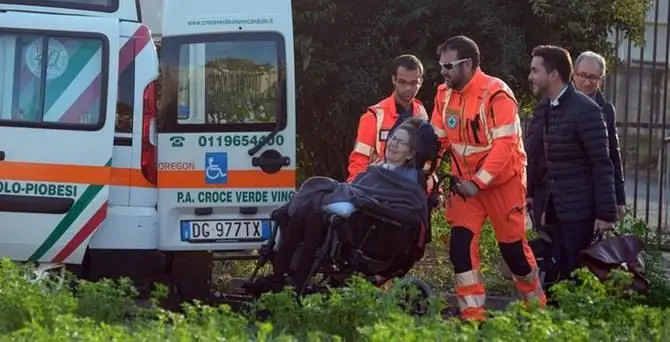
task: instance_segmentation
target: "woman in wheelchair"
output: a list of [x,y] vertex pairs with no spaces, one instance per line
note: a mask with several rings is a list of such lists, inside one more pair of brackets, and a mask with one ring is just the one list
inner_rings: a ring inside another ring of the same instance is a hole
[[[327,177],[312,177],[305,182],[290,202],[273,212],[273,218],[281,229],[278,253],[273,252],[273,239],[268,243],[274,272],[270,275],[253,281],[245,285],[247,292],[257,295],[270,291],[279,291],[286,285],[294,286],[301,295],[315,272],[320,271],[333,282],[336,269],[346,267],[343,278],[359,272],[366,275],[380,284],[387,279],[404,275],[423,254],[423,249],[429,240],[429,222],[430,212],[426,181],[432,170],[424,172],[423,167],[427,161],[436,166],[438,146],[437,137],[431,125],[420,118],[412,117],[398,124],[391,131],[382,162],[370,166],[350,183],[341,183]],[[340,264],[323,266],[326,259]]]

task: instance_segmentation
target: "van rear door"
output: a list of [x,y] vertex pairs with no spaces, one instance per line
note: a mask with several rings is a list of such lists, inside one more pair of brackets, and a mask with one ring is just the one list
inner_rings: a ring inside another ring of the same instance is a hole
[[0,13],[0,255],[21,261],[81,263],[89,238],[105,218],[110,180],[118,76],[119,24],[117,19],[32,13],[7,12]]
[[166,33],[161,41],[162,92],[158,123],[159,248],[165,250],[244,250],[258,248],[269,236],[271,211],[290,200],[295,190],[295,132],[292,33],[289,13],[280,23],[290,31],[261,31],[205,33],[193,33],[172,36]]

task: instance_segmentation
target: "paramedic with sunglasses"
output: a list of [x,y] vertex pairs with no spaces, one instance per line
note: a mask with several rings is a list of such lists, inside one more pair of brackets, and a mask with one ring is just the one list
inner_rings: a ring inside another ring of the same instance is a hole
[[450,196],[445,207],[447,220],[452,228],[450,238],[450,258],[456,274],[455,290],[462,319],[483,321],[486,317],[485,302],[485,287],[479,263],[479,237],[486,218],[490,219],[504,260],[512,272],[515,286],[525,301],[538,300],[541,306],[546,305],[546,297],[541,287],[536,262],[526,238],[526,214],[525,210],[526,182],[526,156],[522,141],[518,105],[512,91],[502,80],[485,74],[480,67],[480,54],[477,44],[466,36],[454,36],[438,47],[441,69],[445,82],[437,89],[431,121],[441,142],[442,152],[449,151],[451,158],[451,172],[460,179],[455,190],[463,196]]

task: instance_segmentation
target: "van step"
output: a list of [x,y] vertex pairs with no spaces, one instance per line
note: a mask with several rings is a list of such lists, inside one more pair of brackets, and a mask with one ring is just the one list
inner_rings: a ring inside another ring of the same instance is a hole
[[257,260],[259,257],[258,251],[254,250],[250,250],[248,251],[212,252],[212,259],[218,261],[222,261],[231,260],[229,261],[238,260]]

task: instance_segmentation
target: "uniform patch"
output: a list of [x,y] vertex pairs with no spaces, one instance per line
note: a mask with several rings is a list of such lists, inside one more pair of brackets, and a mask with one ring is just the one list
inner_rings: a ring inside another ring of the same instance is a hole
[[456,115],[450,115],[447,120],[447,124],[448,128],[455,128],[457,125],[457,119]]
[[390,130],[380,130],[379,135],[379,140],[382,141],[386,141],[388,139],[388,135]]

